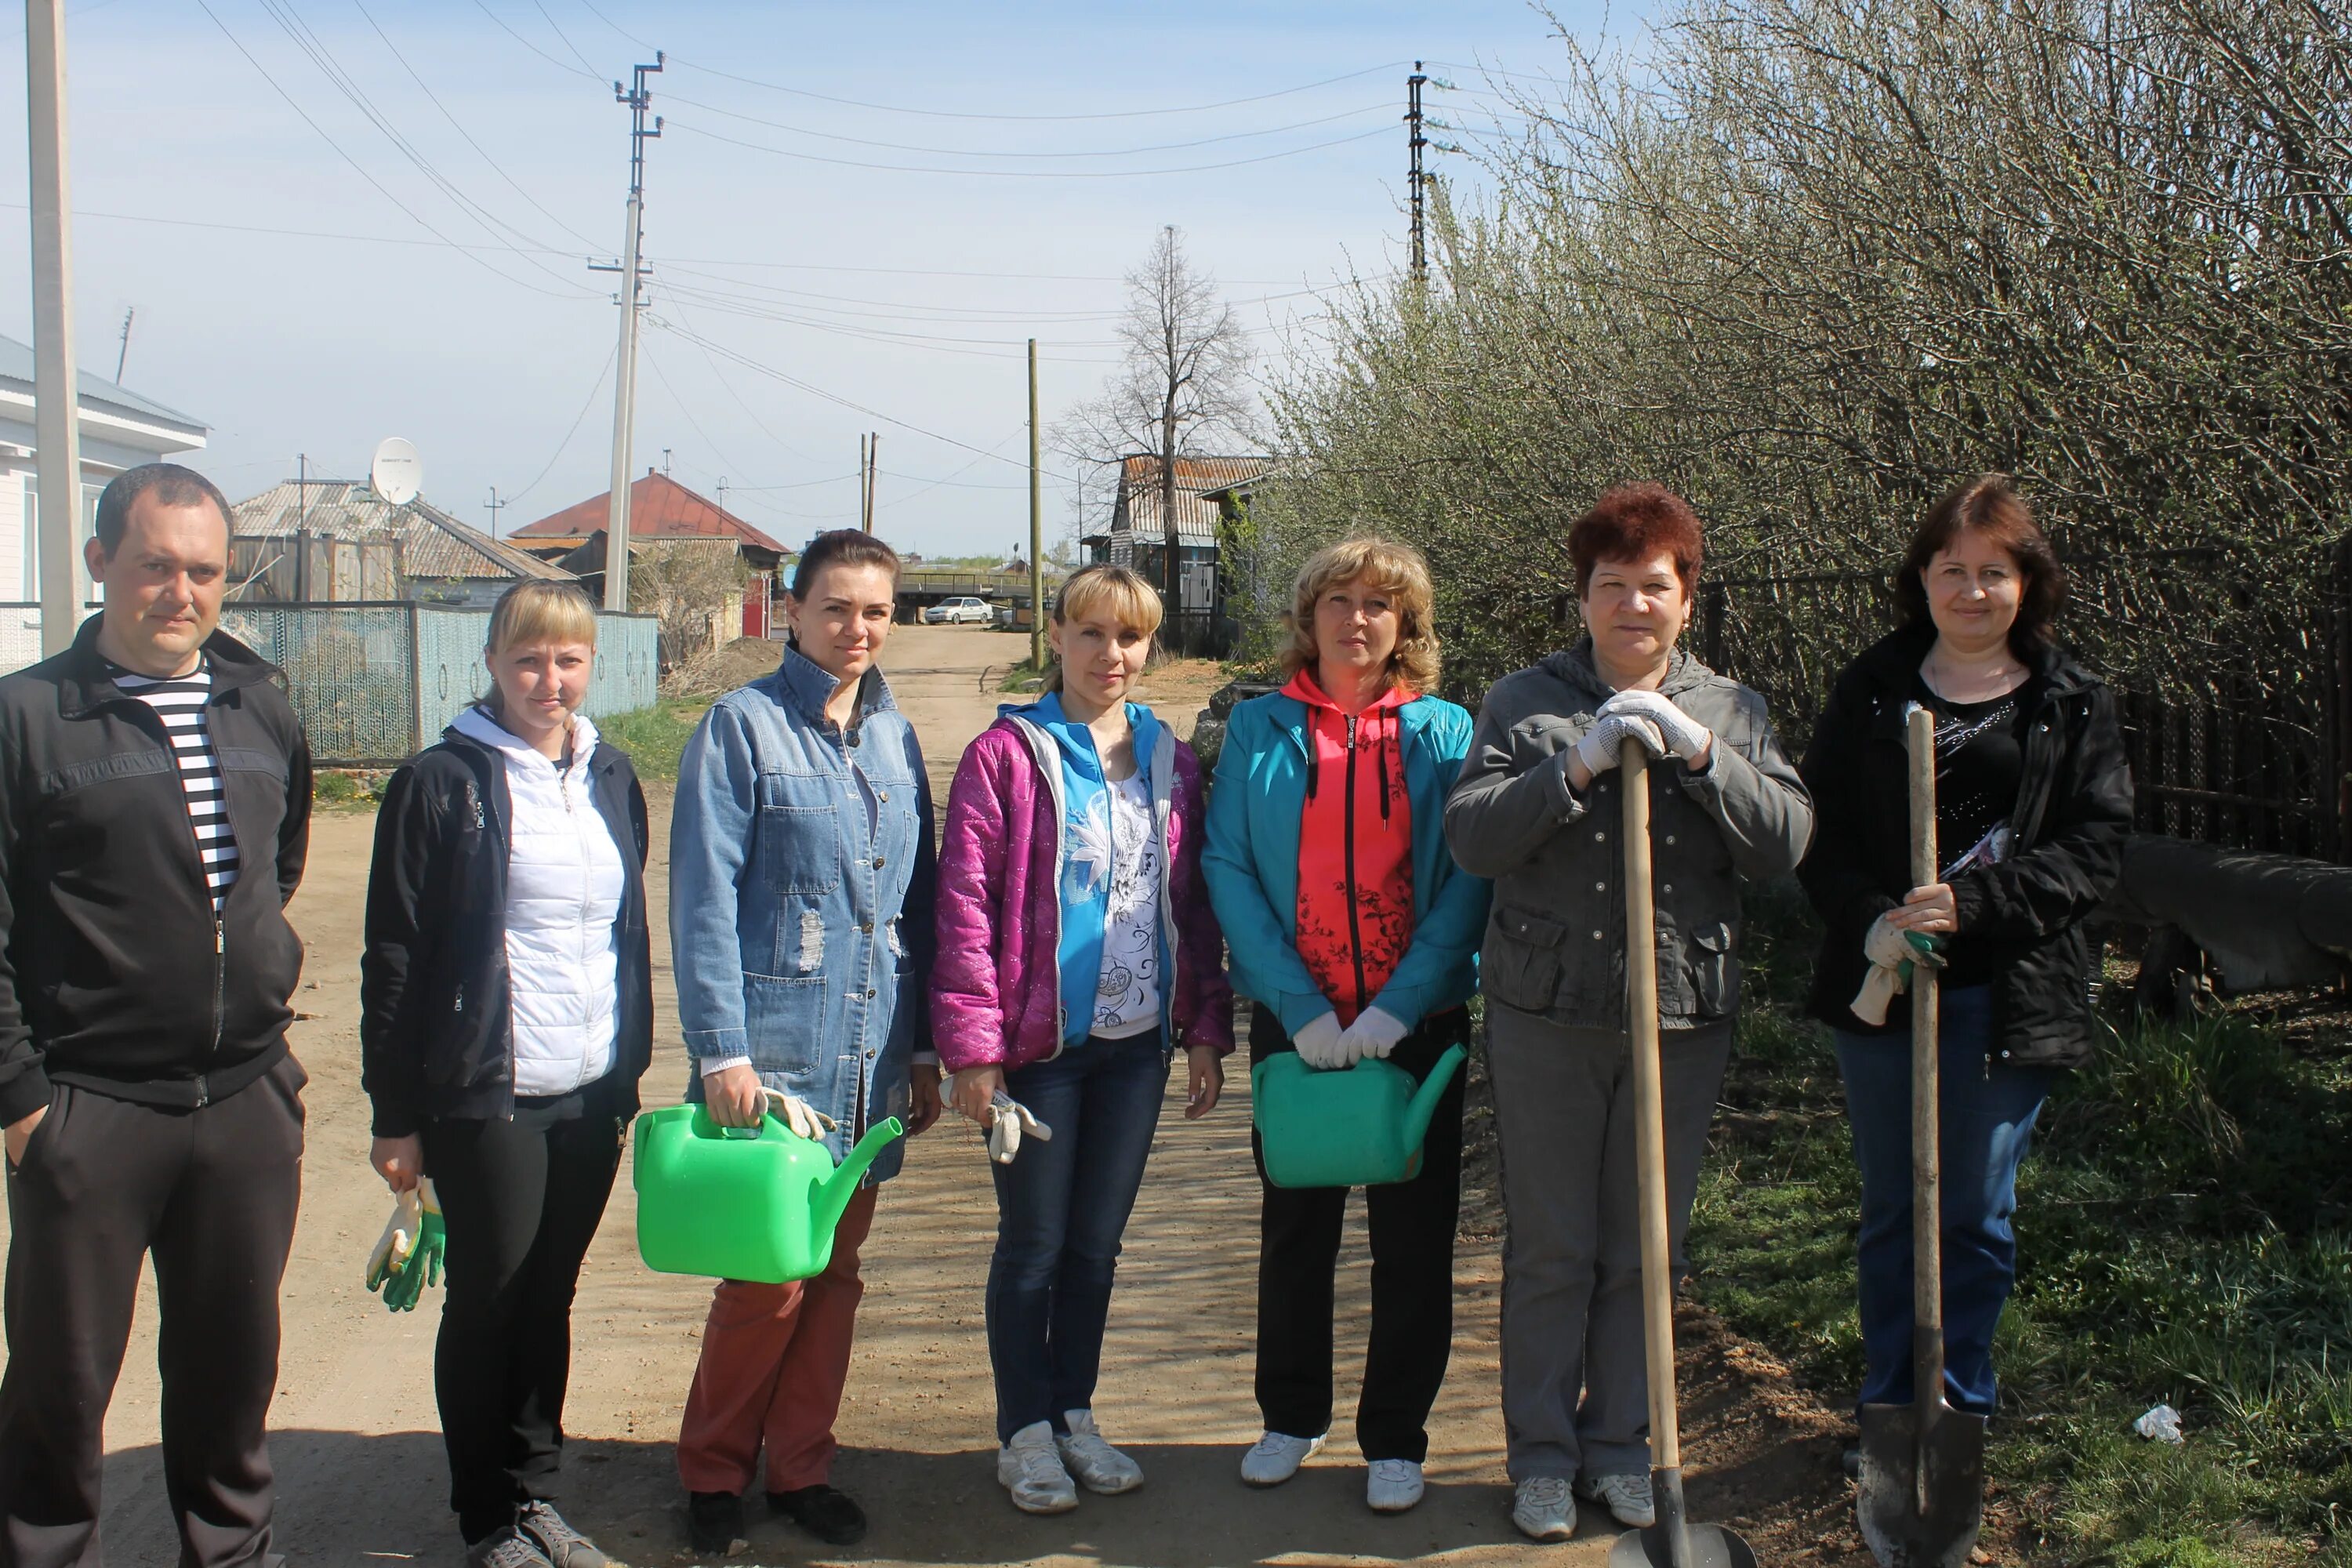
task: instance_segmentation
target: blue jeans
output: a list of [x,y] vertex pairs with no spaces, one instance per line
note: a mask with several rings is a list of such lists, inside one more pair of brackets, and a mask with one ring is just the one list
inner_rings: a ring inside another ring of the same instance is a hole
[[[1992,1024],[1990,985],[1948,991],[1941,997],[1939,1100],[1941,1245],[1946,1396],[1956,1410],[1989,1415],[1997,1394],[1990,1353],[1997,1323],[2015,1279],[2015,1182],[2035,1121],[2056,1075],[2053,1068],[2011,1067],[1987,1058]],[[1834,1030],[1863,1192],[1858,1252],[1859,1309],[1867,1364],[1860,1402],[1906,1405],[1914,1400],[1910,1032],[1866,1037]]]
[[986,1288],[985,1311],[1001,1443],[1039,1420],[1066,1435],[1066,1411],[1091,1409],[1120,1241],[1141,1183],[1169,1077],[1169,1059],[1157,1031],[1122,1040],[1091,1039],[1007,1075],[1006,1091],[1052,1130],[1050,1141],[1024,1140],[1013,1162],[992,1165],[1001,1225]]

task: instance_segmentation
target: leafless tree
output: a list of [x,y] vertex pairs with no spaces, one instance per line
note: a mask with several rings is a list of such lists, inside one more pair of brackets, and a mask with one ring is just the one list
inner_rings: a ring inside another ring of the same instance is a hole
[[1179,605],[1179,542],[1176,460],[1202,455],[1240,436],[1254,408],[1246,379],[1250,358],[1247,336],[1210,274],[1195,268],[1185,254],[1181,230],[1163,226],[1143,263],[1127,274],[1128,307],[1118,331],[1125,357],[1099,396],[1076,408],[1055,434],[1066,454],[1115,479],[1121,460],[1132,453],[1147,453],[1157,458],[1164,535],[1163,589],[1171,609]]

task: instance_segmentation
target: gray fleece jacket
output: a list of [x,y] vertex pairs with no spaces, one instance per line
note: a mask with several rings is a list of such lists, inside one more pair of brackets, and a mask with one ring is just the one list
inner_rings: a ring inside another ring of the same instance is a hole
[[[1493,1002],[1575,1026],[1625,1028],[1624,868],[1619,772],[1603,773],[1580,795],[1570,788],[1566,763],[1612,689],[1594,669],[1589,639],[1496,683],[1483,704],[1468,756],[1447,805],[1444,827],[1455,858],[1467,872],[1494,879],[1494,900],[1482,955],[1481,987]],[[1659,690],[1717,736],[1707,768],[1696,773],[1671,758],[1649,769],[1661,1026],[1689,1028],[1730,1019],[1739,994],[1740,882],[1792,871],[1807,849],[1812,828],[1811,801],[1772,731],[1762,697],[1677,650]]]

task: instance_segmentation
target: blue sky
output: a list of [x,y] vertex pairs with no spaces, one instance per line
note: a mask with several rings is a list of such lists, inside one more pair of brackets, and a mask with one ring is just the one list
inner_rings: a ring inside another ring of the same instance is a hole
[[[1511,0],[1407,4],[718,5],[593,0],[74,0],[68,13],[79,360],[110,374],[124,310],[137,308],[125,383],[215,426],[205,466],[237,498],[291,475],[299,452],[316,473],[357,478],[380,437],[405,435],[424,452],[426,496],[477,524],[495,484],[511,528],[607,488],[611,444],[614,280],[583,266],[620,247],[628,120],[610,84],[660,47],[671,59],[651,86],[667,133],[648,146],[646,255],[656,272],[638,388],[637,471],[664,461],[788,543],[855,519],[857,433],[881,431],[878,529],[903,546],[940,554],[998,551],[1026,536],[1024,339],[1039,337],[1045,418],[1094,391],[1108,370],[1120,278],[1163,223],[1178,224],[1273,358],[1336,279],[1397,267],[1403,239],[1403,76],[1416,56],[1459,90],[1430,92],[1433,111],[1470,119],[1490,99],[1479,68],[1542,72],[1564,58],[1546,15]],[[0,199],[24,235],[23,75],[0,71]],[[0,247],[0,332],[30,336],[26,243]],[[1047,489],[1049,535],[1071,521],[1060,483]],[[1600,5],[1559,8],[1570,27],[1597,26]]]

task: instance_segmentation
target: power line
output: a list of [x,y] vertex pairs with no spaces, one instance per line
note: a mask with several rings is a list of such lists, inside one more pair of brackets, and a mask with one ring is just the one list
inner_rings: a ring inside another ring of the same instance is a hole
[[1060,179],[1072,180],[1143,178],[1220,170],[1254,164],[1325,150],[1387,133],[1386,125],[1345,137],[1241,159],[1209,163],[1152,169],[1102,171],[1044,171],[968,169],[884,163],[800,152],[741,139],[672,120],[671,126],[700,137],[794,160],[884,172],[1013,179]]
[[896,142],[850,136],[751,115],[672,94],[672,100],[729,118],[800,135],[873,148],[948,157],[1031,159],[1114,158],[1175,151],[1290,132],[1387,110],[1388,105],[1376,103],[1286,125],[1122,149],[1066,151],[971,150]]
[[572,40],[540,0],[532,0],[534,6],[547,22],[551,29],[588,72],[595,75],[595,68]]
[[490,9],[483,0],[475,0],[476,6],[499,27],[532,53],[566,72],[601,82],[604,78],[592,68],[576,68],[539,47]]
[[576,436],[590,409],[593,405],[617,355],[617,347],[607,358],[573,422],[546,464],[531,480],[520,490],[509,493],[509,502],[519,501],[547,478]]

